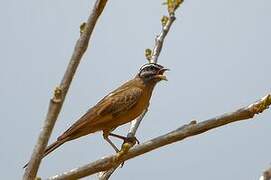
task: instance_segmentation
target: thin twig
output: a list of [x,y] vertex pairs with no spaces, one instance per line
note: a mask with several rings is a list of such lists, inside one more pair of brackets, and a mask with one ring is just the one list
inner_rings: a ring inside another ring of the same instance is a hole
[[142,114],[134,121],[131,122],[131,125],[129,131],[127,135],[127,137],[132,137],[130,136],[135,135],[138,128],[140,124],[140,123],[148,111],[148,109],[147,109],[145,110],[144,110]]
[[[171,27],[171,26],[175,20],[176,18],[173,12],[172,15],[171,13],[168,20],[167,18],[165,25],[162,26],[162,30],[160,34],[156,37],[155,41],[155,45],[153,49],[151,58],[150,62],[155,63],[159,62],[158,61],[158,58],[161,52],[165,38]],[[165,18],[165,17],[166,16],[162,17]]]
[[119,162],[116,162],[117,155],[108,156],[83,166],[49,178],[49,179],[54,180],[72,179],[76,179],[91,175],[99,172],[108,170],[116,165],[116,164],[146,153],[161,147],[175,142],[180,141],[186,138],[200,134],[215,128],[229,124],[234,122],[248,119],[252,118],[257,114],[261,113],[268,108],[271,104],[271,93],[256,102],[233,112],[223,114],[223,115],[212,118],[208,120],[197,123],[196,121],[192,121],[192,122],[166,134],[150,140],[142,144],[136,146],[131,149],[124,155],[119,158]]
[[96,23],[106,4],[108,0],[97,0],[91,13],[86,23],[76,44],[68,66],[61,82],[59,86],[55,90],[53,98],[50,99],[49,107],[44,123],[43,127],[40,133],[36,144],[32,153],[31,158],[25,171],[23,178],[25,180],[31,180],[35,179],[41,160],[43,156],[43,153],[46,147],[56,121],[66,96],[67,92],[72,81],[74,75],[82,57],[88,46],[89,40],[94,28]]

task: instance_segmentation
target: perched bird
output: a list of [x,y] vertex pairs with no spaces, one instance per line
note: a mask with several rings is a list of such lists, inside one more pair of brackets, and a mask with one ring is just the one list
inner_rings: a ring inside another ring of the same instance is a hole
[[[107,95],[94,106],[88,110],[85,114],[68,129],[64,133],[58,137],[56,141],[47,147],[44,153],[43,158],[47,155],[63,144],[67,142],[86,135],[99,131],[103,131],[103,138],[118,152],[117,148],[109,138],[109,136],[114,136],[125,140],[125,137],[111,133],[117,127],[132,121],[136,118],[149,106],[149,102],[154,88],[157,83],[162,80],[167,80],[165,75],[162,74],[169,69],[167,69],[160,65],[155,63],[149,63],[144,65],[140,68],[139,72],[135,77]],[[26,164],[24,167],[28,166]]]

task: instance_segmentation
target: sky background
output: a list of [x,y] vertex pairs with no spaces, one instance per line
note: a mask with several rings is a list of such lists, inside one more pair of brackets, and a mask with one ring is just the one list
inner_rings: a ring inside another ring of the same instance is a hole
[[[137,132],[137,138],[142,142],[166,133],[194,119],[201,121],[249,104],[270,93],[271,68],[271,27],[270,23],[271,11],[271,0],[266,0],[186,0],[176,14],[177,19],[166,39],[159,62],[172,70],[167,73],[169,81],[158,84],[153,95],[149,112]],[[28,0],[24,1],[10,0],[0,2],[0,19],[1,23],[0,36],[0,83],[0,102],[1,126],[0,139],[1,179],[21,179],[23,172],[22,166],[29,159],[47,111],[49,99],[55,86],[60,82],[78,37],[80,24],[86,20],[95,0],[84,0],[78,1],[70,0],[44,1]],[[153,47],[155,37],[161,30],[160,17],[166,14],[166,6],[161,5],[163,1],[151,0],[139,0],[137,1],[109,1],[94,31],[90,45],[79,67],[49,142],[54,140],[102,97],[135,75],[142,64],[146,63],[144,49]],[[270,152],[271,146],[271,111],[267,110],[264,114],[256,116],[253,120],[234,123],[159,149],[129,161],[112,176],[111,180],[140,179],[188,179],[253,180],[258,178],[263,170],[271,164]],[[86,137],[67,143],[43,160],[38,175],[45,178],[90,162],[115,152],[103,139],[100,132]],[[126,136],[129,125],[115,131]],[[95,175],[84,179],[97,179]]]

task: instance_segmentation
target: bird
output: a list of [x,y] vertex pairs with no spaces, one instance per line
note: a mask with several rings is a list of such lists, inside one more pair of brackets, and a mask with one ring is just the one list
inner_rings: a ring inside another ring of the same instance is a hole
[[[147,63],[142,66],[139,71],[134,78],[128,81],[122,85],[118,88],[111,92],[90,109],[61,135],[57,139],[57,140],[47,147],[44,152],[42,158],[43,158],[49,154],[60,146],[67,142],[92,133],[99,131],[103,131],[103,137],[113,148],[116,152],[120,152],[118,149],[109,138],[109,136],[113,136],[125,140],[126,137],[112,133],[113,130],[122,125],[132,121],[142,114],[144,110],[148,108],[152,94],[154,88],[156,84],[162,80],[168,80],[164,74],[165,71],[170,70],[157,63]],[[29,164],[27,163],[24,168]]]

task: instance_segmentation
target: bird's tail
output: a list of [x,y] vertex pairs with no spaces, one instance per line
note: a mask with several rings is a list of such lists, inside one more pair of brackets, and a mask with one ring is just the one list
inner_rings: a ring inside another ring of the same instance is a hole
[[62,141],[60,141],[58,140],[56,141],[50,145],[46,148],[44,154],[43,153],[43,158],[53,151],[67,141],[60,140]]
[[[56,141],[47,147],[45,150],[42,158],[43,158],[56,149],[64,143],[67,141],[64,140],[58,140]],[[27,167],[29,162],[22,167],[25,168]]]

